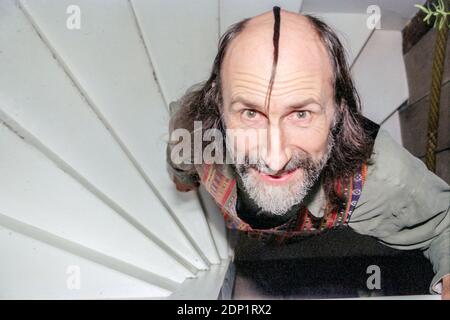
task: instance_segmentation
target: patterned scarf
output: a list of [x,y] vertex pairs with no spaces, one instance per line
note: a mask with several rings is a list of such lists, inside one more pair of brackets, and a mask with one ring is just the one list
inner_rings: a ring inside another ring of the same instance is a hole
[[250,237],[268,243],[287,243],[331,229],[346,226],[358,202],[366,176],[367,170],[367,165],[363,163],[359,166],[359,170],[349,179],[340,179],[335,182],[335,189],[338,195],[342,196],[347,201],[337,210],[332,210],[326,209],[323,217],[316,217],[308,210],[306,206],[301,206],[298,213],[286,222],[278,226],[268,229],[259,229],[253,228],[239,217],[236,211],[237,191],[236,179],[232,170],[231,166],[223,165],[204,165],[197,167],[202,183],[214,199],[219,206],[224,218],[227,228],[232,229],[236,229],[245,233]]

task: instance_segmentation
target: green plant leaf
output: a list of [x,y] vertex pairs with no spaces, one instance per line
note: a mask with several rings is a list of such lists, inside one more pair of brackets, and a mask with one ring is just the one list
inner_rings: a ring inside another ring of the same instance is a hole
[[438,0],[440,10],[443,11],[445,11],[446,7],[444,1],[442,0]]
[[426,13],[430,12],[422,5],[416,4],[417,5],[413,5],[418,8],[425,13]]
[[431,17],[434,17],[433,28],[439,27],[441,30],[446,24],[447,20],[447,16],[450,15],[450,12],[446,12],[446,2],[443,0],[437,0],[437,2],[427,3],[426,6],[418,4],[414,5],[417,9],[418,8],[427,15],[422,20],[429,25],[431,24]]
[[434,7],[435,11],[439,10],[439,8],[433,1],[432,6]]

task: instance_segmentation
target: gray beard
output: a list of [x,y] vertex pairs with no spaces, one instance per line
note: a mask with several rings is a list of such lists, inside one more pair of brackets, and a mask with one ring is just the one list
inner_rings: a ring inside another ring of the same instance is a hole
[[331,154],[335,142],[331,133],[328,138],[327,150],[321,159],[315,161],[306,153],[298,153],[294,155],[285,167],[286,172],[296,169],[302,170],[301,174],[295,173],[298,177],[281,185],[271,185],[263,183],[254,173],[252,174],[249,169],[252,168],[264,173],[271,171],[262,161],[258,161],[257,164],[245,164],[235,165],[237,171],[242,181],[245,190],[250,198],[264,211],[280,216],[286,214],[290,208],[302,202],[312,187],[317,181]]

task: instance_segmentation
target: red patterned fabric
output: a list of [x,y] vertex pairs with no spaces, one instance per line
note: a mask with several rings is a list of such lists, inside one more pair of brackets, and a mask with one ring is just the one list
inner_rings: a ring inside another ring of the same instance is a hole
[[255,229],[237,216],[236,207],[237,192],[236,189],[236,180],[229,166],[222,165],[203,165],[197,168],[203,184],[218,204],[224,217],[227,228],[234,229],[244,232],[250,237],[258,239],[265,242],[271,242],[282,243],[289,242],[295,239],[320,233],[329,229],[345,226],[349,220],[353,211],[357,204],[365,179],[367,170],[367,166],[364,162],[358,171],[352,178],[345,181],[336,181],[335,186],[337,193],[347,199],[340,209],[336,211],[326,210],[323,216],[319,218],[310,213],[307,207],[301,207],[297,215],[282,225],[268,229]]

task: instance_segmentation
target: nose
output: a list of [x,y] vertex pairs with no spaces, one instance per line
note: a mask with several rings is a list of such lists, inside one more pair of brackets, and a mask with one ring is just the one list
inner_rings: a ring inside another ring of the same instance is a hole
[[281,131],[278,127],[270,126],[267,133],[267,145],[266,152],[263,152],[263,158],[266,164],[272,171],[277,172],[281,171],[285,167],[289,160],[289,153],[285,145],[283,135]]

